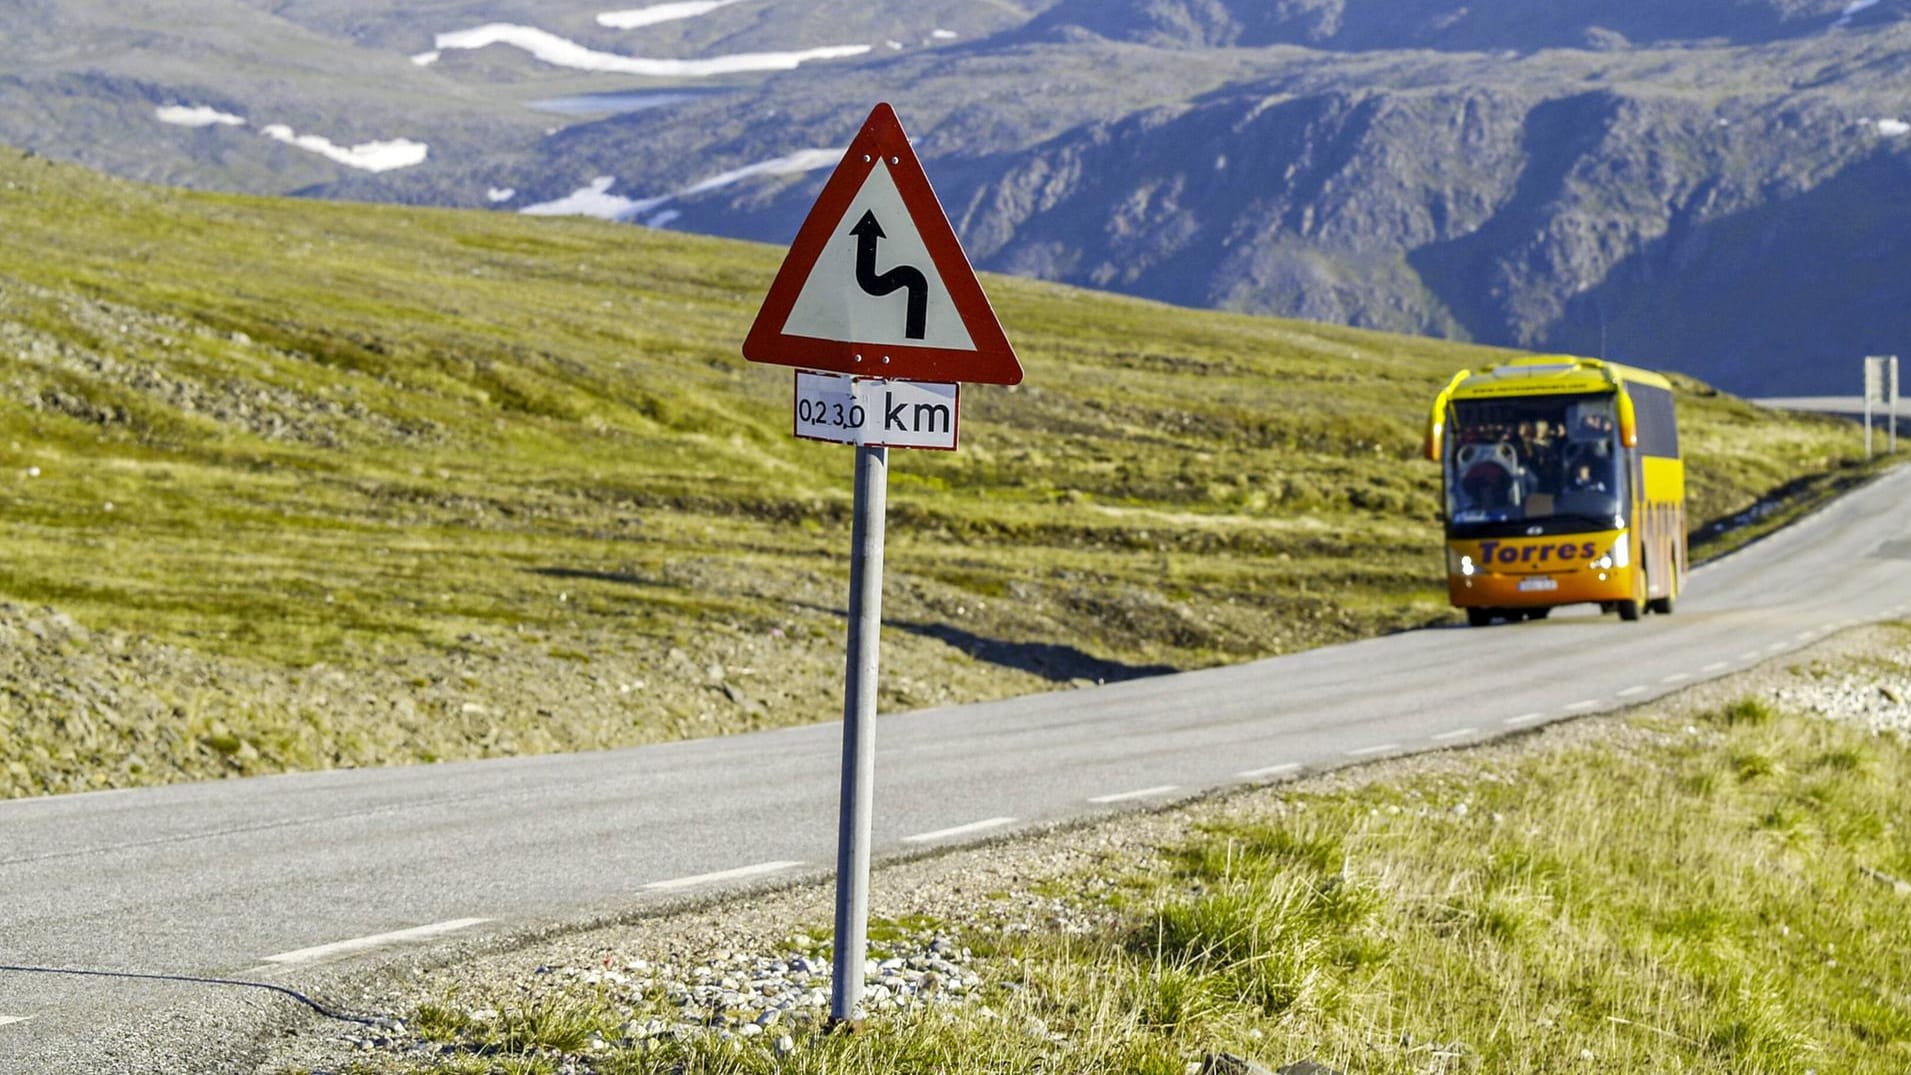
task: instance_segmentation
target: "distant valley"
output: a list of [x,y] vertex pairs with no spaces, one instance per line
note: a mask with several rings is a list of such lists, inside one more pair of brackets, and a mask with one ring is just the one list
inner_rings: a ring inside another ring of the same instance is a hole
[[1911,3],[1906,0],[1705,0],[1679,5],[1603,0],[1537,6],[1512,0],[1303,0],[1273,5],[1242,0],[943,0],[905,5],[693,0],[635,6],[483,0],[394,8],[358,0],[164,0],[140,7],[34,0],[0,15],[0,141],[133,177],[217,189],[607,217],[637,224],[785,243],[857,123],[877,99],[896,104],[972,256],[980,267],[1203,306],[1523,347],[1594,354],[1690,372],[1747,395],[1853,391],[1859,355],[1905,351],[1911,338]]

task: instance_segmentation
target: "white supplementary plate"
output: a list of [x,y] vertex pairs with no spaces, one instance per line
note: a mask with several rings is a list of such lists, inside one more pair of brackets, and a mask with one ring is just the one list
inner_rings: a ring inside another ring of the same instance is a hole
[[801,438],[870,447],[892,447],[954,451],[958,446],[960,385],[954,384],[877,379],[800,370],[795,373],[794,433]]

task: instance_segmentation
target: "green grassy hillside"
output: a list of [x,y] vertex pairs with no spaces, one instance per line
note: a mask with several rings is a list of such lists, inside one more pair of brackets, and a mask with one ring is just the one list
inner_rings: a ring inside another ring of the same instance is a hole
[[[790,437],[790,372],[744,363],[737,347],[781,254],[777,249],[586,222],[198,195],[137,186],[7,152],[0,168],[0,599],[0,794],[278,770],[611,745],[831,718],[838,710],[851,454]],[[1434,467],[1416,459],[1424,404],[1455,368],[1492,359],[1484,349],[1282,321],[1195,312],[1010,279],[986,281],[1029,375],[1023,387],[967,390],[960,453],[896,453],[891,500],[884,705],[892,710],[1277,653],[1443,619]],[[1847,474],[1859,441],[1847,424],[1766,414],[1691,383],[1682,398],[1699,520],[1733,515],[1795,478]]]

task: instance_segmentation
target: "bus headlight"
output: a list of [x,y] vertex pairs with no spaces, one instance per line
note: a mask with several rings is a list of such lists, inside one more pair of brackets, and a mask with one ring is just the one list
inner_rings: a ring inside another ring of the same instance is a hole
[[1448,573],[1470,577],[1477,573],[1477,569],[1471,556],[1463,554],[1450,547],[1447,551]]
[[1628,567],[1630,560],[1630,547],[1629,540],[1625,537],[1620,537],[1613,545],[1607,554],[1593,563],[1594,567],[1603,570]]

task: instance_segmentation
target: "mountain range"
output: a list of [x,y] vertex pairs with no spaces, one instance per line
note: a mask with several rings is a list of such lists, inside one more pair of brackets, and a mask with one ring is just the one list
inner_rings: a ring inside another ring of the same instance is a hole
[[786,243],[857,124],[878,99],[894,102],[978,266],[1182,303],[1604,357],[1681,370],[1752,395],[1854,391],[1860,355],[1904,351],[1911,323],[1911,3],[1906,0],[1588,0],[1544,5],[1508,0],[965,0],[903,4],[689,0],[612,11],[603,3],[458,0],[394,8],[355,0],[155,0],[139,5],[34,0],[0,15],[0,140],[126,175],[190,186],[514,211],[580,212],[717,235]]

